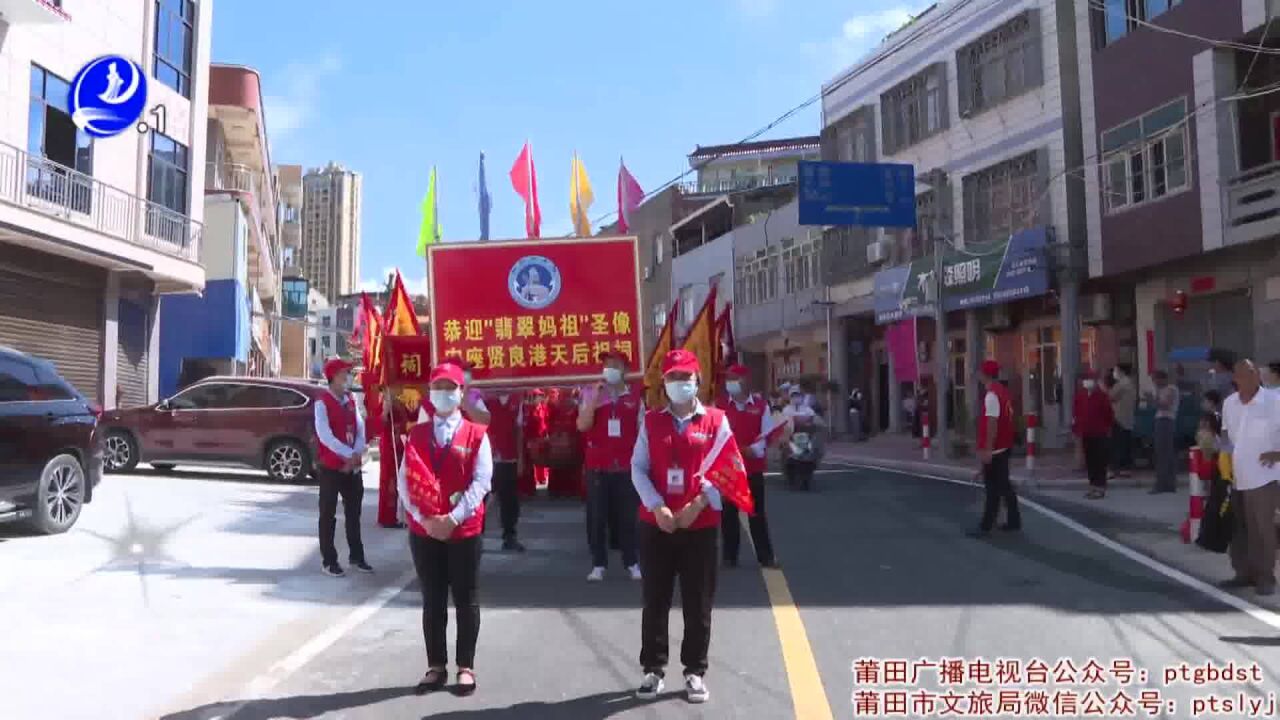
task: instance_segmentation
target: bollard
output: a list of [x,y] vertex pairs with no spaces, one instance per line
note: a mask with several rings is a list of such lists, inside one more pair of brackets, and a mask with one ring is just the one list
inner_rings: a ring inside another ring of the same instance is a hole
[[1028,413],[1026,423],[1026,470],[1033,471],[1035,467],[1036,450],[1037,448],[1036,444],[1038,429],[1038,416],[1034,413]]
[[930,434],[929,415],[925,411],[922,415],[922,429],[921,444],[924,460],[930,460],[930,449],[931,443]]
[[1204,511],[1209,482],[1207,475],[1207,464],[1203,455],[1198,447],[1192,447],[1189,452],[1189,504],[1186,531],[1183,538],[1184,542],[1189,543],[1193,542],[1197,539]]

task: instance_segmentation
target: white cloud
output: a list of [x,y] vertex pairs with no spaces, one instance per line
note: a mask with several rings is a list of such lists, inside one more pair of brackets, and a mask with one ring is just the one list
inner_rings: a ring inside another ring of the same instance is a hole
[[263,97],[265,121],[271,141],[280,139],[307,125],[310,121],[319,97],[325,91],[324,83],[341,69],[341,60],[337,55],[327,54],[313,61],[291,63],[276,77],[268,77],[264,80],[269,87],[278,88],[283,92],[267,94]]
[[[384,267],[380,276],[362,281],[359,288],[361,292],[380,293],[386,290],[389,276],[396,272],[396,267]],[[406,290],[412,295],[425,295],[427,291],[427,276],[415,277],[406,274],[402,269],[401,274]]]
[[928,7],[928,3],[897,4],[874,12],[856,15],[847,19],[841,26],[841,33],[836,37],[806,45],[806,50],[822,58],[833,70],[845,68],[858,60],[888,35],[906,24]]
[[735,0],[739,14],[745,17],[756,19],[768,17],[772,15],[778,9],[779,0]]

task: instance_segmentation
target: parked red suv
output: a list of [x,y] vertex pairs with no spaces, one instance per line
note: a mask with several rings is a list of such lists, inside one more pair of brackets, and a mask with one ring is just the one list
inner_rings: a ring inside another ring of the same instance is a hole
[[179,464],[248,466],[265,470],[274,481],[297,482],[310,476],[315,449],[313,404],[327,388],[307,381],[240,377],[207,377],[156,405],[106,412],[101,419],[105,450],[105,469],[109,472],[128,472],[143,461],[162,471]]

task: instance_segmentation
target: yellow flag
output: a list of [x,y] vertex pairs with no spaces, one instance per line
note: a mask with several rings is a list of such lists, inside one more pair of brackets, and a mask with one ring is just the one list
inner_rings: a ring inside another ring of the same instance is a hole
[[571,215],[573,219],[576,235],[580,237],[591,237],[591,224],[587,213],[594,200],[591,185],[584,166],[575,151],[571,166]]
[[645,369],[644,379],[646,399],[646,405],[652,409],[665,407],[666,403],[665,391],[661,369],[664,356],[674,347],[674,328],[678,307],[678,302],[672,308],[655,344],[649,356]]
[[706,405],[714,399],[719,375],[717,347],[719,343],[716,319],[716,288],[712,286],[703,306],[695,318],[683,343],[683,349],[692,352],[698,359],[700,367],[699,399]]

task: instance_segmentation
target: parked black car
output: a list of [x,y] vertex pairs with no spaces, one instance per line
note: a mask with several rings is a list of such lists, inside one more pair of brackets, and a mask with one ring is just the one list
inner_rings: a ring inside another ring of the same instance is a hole
[[97,430],[100,410],[57,373],[49,362],[0,345],[0,522],[23,521],[39,532],[49,534],[65,532],[77,522],[84,505],[92,500],[93,491],[102,476],[102,452]]

